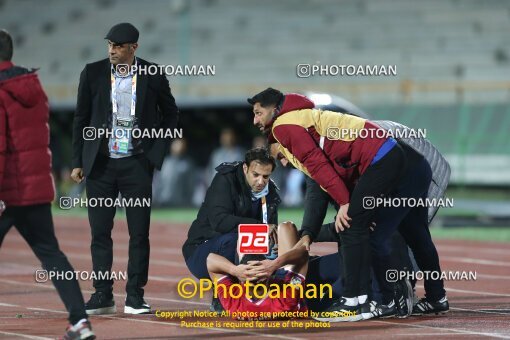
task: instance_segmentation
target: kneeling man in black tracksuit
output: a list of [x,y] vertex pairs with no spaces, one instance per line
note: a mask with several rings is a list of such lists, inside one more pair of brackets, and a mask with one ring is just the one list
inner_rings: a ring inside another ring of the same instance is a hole
[[188,238],[182,248],[184,259],[189,270],[197,279],[210,278],[206,264],[208,255],[212,253],[219,254],[234,263],[237,246],[237,233],[239,224],[246,224],[267,223],[271,225],[277,225],[277,207],[281,201],[275,184],[270,180],[270,176],[276,165],[274,159],[265,148],[255,148],[246,153],[244,162],[223,163],[216,168],[217,172],[207,192],[196,219],[192,224],[188,233]]

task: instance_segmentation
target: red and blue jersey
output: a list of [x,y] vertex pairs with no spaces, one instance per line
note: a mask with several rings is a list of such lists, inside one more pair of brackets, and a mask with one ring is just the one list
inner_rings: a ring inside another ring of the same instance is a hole
[[268,288],[268,292],[275,289],[274,283],[279,286],[279,293],[277,297],[272,296],[276,294],[268,294],[264,297],[260,299],[252,298],[248,297],[245,284],[234,277],[230,276],[224,276],[217,281],[217,295],[224,309],[230,313],[237,312],[246,312],[261,313],[275,315],[286,312],[305,312],[307,309],[304,299],[305,277],[299,273],[295,273],[284,268],[280,268],[271,276],[265,284]]

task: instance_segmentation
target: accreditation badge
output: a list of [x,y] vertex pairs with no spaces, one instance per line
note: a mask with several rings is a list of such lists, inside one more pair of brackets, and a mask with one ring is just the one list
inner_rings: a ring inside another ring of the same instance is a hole
[[114,131],[113,141],[111,142],[110,151],[111,153],[122,154],[126,154],[128,153],[129,145],[129,138],[131,133],[131,129],[125,128],[115,128]]
[[116,121],[116,126],[123,128],[132,128],[133,126],[133,120],[130,118],[117,118]]

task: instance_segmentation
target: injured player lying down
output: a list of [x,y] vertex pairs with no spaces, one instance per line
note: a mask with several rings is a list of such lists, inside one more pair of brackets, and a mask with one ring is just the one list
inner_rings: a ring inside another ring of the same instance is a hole
[[308,252],[303,244],[299,240],[296,226],[290,222],[284,222],[279,225],[277,231],[277,238],[278,256],[273,260],[266,259],[264,255],[248,254],[240,257],[240,264],[236,265],[220,255],[211,253],[207,259],[207,266],[211,279],[216,282],[216,291],[218,299],[225,310],[232,316],[239,319],[259,319],[301,317],[306,316],[307,309],[304,298],[305,280],[308,264]]

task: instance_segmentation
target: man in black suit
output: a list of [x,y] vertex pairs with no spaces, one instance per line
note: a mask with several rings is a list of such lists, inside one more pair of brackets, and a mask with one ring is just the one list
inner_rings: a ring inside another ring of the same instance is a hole
[[[164,74],[150,75],[134,71],[153,64],[135,56],[139,34],[137,29],[128,22],[114,25],[107,34],[109,58],[86,65],[81,74],[73,130],[73,168],[71,176],[78,184],[86,177],[87,199],[116,199],[120,193],[125,201],[138,202],[150,202],[152,190],[153,168],[160,169],[165,155],[169,147],[170,138],[163,138],[153,131],[173,131],[177,124],[178,110]],[[137,314],[150,312],[150,307],[143,299],[144,292],[143,287],[147,284],[150,247],[149,242],[150,204],[135,204],[125,207],[130,238],[129,245],[128,280],[126,287],[127,296],[124,313]],[[113,257],[111,233],[116,206],[88,206],[88,212],[92,235],[91,251],[94,271],[99,279],[94,281],[95,292],[85,306],[88,314],[104,314],[117,312],[113,296],[113,280],[102,280],[100,274],[111,271]],[[137,138],[135,131],[142,132],[142,138]]]
[[238,229],[239,224],[251,224],[266,223],[272,225],[271,233],[276,233],[275,227],[278,222],[278,206],[281,202],[276,185],[270,180],[270,176],[276,166],[274,158],[270,156],[266,148],[255,148],[246,152],[244,162],[223,163],[216,167],[217,172],[208,190],[195,220],[190,227],[187,239],[182,248],[183,256],[190,271],[197,279],[210,278],[207,266],[207,258],[210,253],[215,253],[224,257],[234,264],[237,247]]

